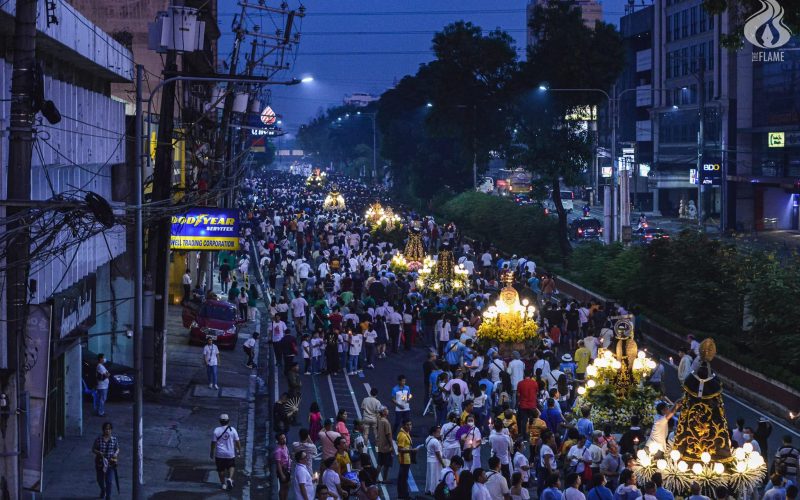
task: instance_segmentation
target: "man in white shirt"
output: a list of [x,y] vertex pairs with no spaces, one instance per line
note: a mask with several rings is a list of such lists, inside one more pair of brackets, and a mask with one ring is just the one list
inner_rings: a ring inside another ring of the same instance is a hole
[[483,268],[487,268],[491,267],[492,263],[492,256],[488,251],[481,255],[481,261]]
[[[510,481],[510,455],[513,448],[511,438],[508,434],[503,432],[504,427],[502,419],[499,418],[494,421],[494,428],[491,433],[489,439],[491,446],[493,457],[498,459],[500,468],[497,470],[502,470],[503,476],[507,476]],[[492,463],[490,459],[490,468]]]
[[294,454],[295,464],[294,472],[291,477],[295,499],[300,500],[314,500],[315,496],[315,489],[312,476],[306,463],[307,459],[307,454],[303,451],[298,451]]
[[209,388],[218,389],[218,369],[220,357],[220,353],[218,348],[214,343],[214,338],[208,335],[207,339],[207,343],[203,350],[204,365],[206,366],[208,384]]
[[[508,484],[509,480],[506,476],[506,472],[501,472],[502,466],[502,459],[498,456],[493,456],[489,458],[488,465],[490,470],[486,475],[487,478],[485,486],[489,493],[491,499],[501,499],[510,500],[510,492]],[[507,465],[505,468],[508,469]]]
[[518,351],[514,351],[513,356],[514,358],[508,365],[507,371],[511,379],[511,386],[513,387],[503,389],[513,391],[512,400],[512,406],[516,408],[517,402],[517,385],[524,377],[525,366]]
[[678,378],[681,383],[688,377],[692,370],[692,364],[693,358],[688,353],[686,348],[680,348],[678,352],[679,352],[680,359],[678,367]]
[[97,406],[96,410],[98,416],[105,416],[104,408],[108,393],[110,374],[104,365],[105,363],[105,358],[103,353],[99,353],[97,357],[98,363],[96,369],[96,380],[97,402]]
[[306,309],[308,304],[302,293],[292,300],[290,304],[295,328],[298,336],[301,336],[306,320]]
[[356,375],[357,372],[362,371],[358,367],[358,363],[363,343],[363,337],[361,333],[356,332],[350,336],[349,343],[349,363],[348,367],[349,375]]
[[500,372],[505,371],[506,369],[505,362],[500,358],[498,353],[494,352],[492,355],[492,359],[489,363],[488,367],[488,371],[490,375],[490,380],[495,384],[500,381]]
[[650,435],[645,447],[649,448],[653,445],[657,446],[659,451],[666,452],[667,448],[668,428],[669,421],[681,407],[682,403],[680,401],[671,408],[667,403],[662,401],[657,404],[656,409],[656,414]]
[[187,268],[182,278],[183,292],[184,293],[183,297],[183,301],[187,301],[191,295],[191,289],[192,281],[189,268],[188,270]]
[[485,484],[487,480],[486,472],[483,469],[479,468],[472,474],[475,476],[471,494],[471,500],[492,500],[492,497]]
[[271,330],[273,347],[277,361],[278,366],[283,366],[283,359],[284,355],[282,347],[282,341],[285,335],[286,329],[286,324],[281,320],[280,315],[276,314],[273,318],[272,326]]
[[235,458],[240,454],[240,443],[238,434],[235,428],[229,424],[229,415],[222,413],[219,419],[220,426],[215,428],[212,434],[210,456],[215,462],[221,485],[223,490],[233,490],[233,479],[235,472]]

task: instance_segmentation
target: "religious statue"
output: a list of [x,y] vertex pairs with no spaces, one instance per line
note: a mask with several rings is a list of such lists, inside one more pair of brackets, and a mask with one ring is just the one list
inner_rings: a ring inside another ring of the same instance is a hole
[[618,396],[623,397],[627,394],[633,382],[632,371],[634,362],[637,358],[638,352],[638,346],[634,339],[634,331],[632,323],[628,317],[623,317],[614,324],[615,346],[614,350],[616,359],[620,362],[622,366],[617,372],[614,382]]
[[688,217],[686,200],[685,199],[681,199],[679,203],[679,209],[678,214],[680,219],[685,219]]
[[422,242],[422,238],[420,230],[416,228],[413,228],[409,230],[408,240],[404,252],[405,259],[409,262],[423,262],[425,258],[425,254]]
[[689,200],[687,210],[687,218],[691,220],[696,220],[698,216],[697,211],[697,209],[694,200]]
[[686,461],[700,461],[703,453],[709,453],[712,461],[726,463],[732,461],[731,440],[722,397],[722,384],[711,368],[710,362],[716,354],[716,345],[712,339],[705,339],[700,346],[700,367],[689,375],[683,383],[685,395],[683,399],[683,408],[676,428],[673,449],[677,449]]

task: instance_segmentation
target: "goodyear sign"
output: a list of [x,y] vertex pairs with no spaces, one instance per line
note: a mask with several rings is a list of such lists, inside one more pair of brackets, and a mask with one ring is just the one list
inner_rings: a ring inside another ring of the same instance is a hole
[[170,248],[174,250],[203,250],[207,251],[228,250],[239,250],[239,242],[238,211],[234,209],[229,209],[202,207],[191,208],[186,214],[172,216]]

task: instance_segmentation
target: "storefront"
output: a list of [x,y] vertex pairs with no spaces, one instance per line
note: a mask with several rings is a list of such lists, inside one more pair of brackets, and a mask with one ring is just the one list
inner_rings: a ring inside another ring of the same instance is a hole
[[82,399],[83,389],[81,376],[82,372],[81,339],[96,322],[96,276],[93,272],[66,290],[52,296],[51,347],[50,365],[47,395],[47,410],[45,430],[45,454],[52,449],[60,437],[81,434],[83,416]]

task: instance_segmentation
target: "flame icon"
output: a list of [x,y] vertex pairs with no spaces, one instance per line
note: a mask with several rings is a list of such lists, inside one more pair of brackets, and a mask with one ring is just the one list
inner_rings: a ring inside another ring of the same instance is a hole
[[761,4],[760,10],[751,16],[746,22],[744,26],[744,35],[747,40],[754,45],[763,49],[773,49],[778,48],[786,44],[790,39],[792,33],[783,22],[784,10],[782,6],[775,0],[759,0]]

